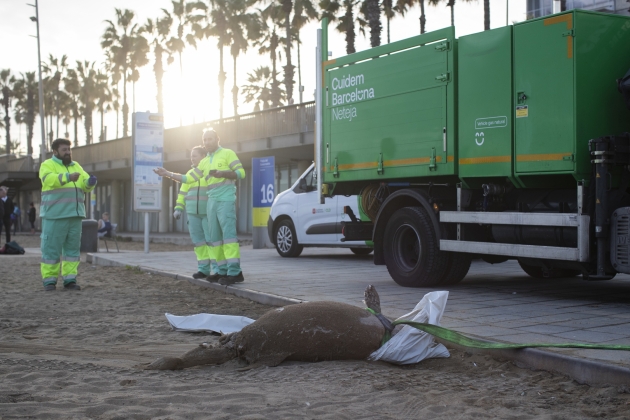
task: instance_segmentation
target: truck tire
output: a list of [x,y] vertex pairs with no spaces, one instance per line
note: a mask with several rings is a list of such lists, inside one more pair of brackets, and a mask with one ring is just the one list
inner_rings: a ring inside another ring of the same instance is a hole
[[472,260],[472,255],[465,253],[448,252],[449,256],[449,262],[446,271],[439,284],[441,286],[447,286],[454,285],[462,281],[467,274],[470,268]]
[[439,284],[445,272],[449,258],[447,254],[439,251],[438,240],[429,217],[421,207],[406,207],[398,210],[392,215],[386,226],[383,245],[383,254],[386,266],[391,276],[396,283],[405,287],[429,287]]
[[523,263],[519,260],[518,263],[525,273],[532,277],[541,279],[546,278],[550,279],[563,278],[568,278],[575,277],[583,273],[579,270],[575,269],[555,268],[551,270],[547,277],[545,277],[542,267],[540,267]]
[[350,248],[350,249],[355,255],[362,256],[371,254],[373,252],[373,248]]
[[298,243],[294,225],[290,219],[286,219],[281,221],[275,229],[276,249],[280,256],[290,258],[298,257],[303,250],[303,246]]

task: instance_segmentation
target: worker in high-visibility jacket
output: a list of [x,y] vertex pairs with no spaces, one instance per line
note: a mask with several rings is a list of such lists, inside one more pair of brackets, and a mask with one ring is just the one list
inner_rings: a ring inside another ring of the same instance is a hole
[[196,146],[191,151],[191,156],[192,170],[199,174],[199,178],[196,182],[188,184],[181,184],[173,215],[175,219],[179,220],[183,211],[187,212],[188,228],[189,232],[197,259],[197,265],[198,271],[191,276],[196,279],[206,279],[210,274],[211,265],[210,262],[210,253],[209,249],[210,237],[206,215],[207,211],[207,184],[205,178],[201,176],[202,172],[197,168],[200,162],[205,158],[206,154],[205,150],[203,146]]
[[52,143],[53,157],[44,161],[39,170],[39,175],[42,185],[40,216],[42,220],[41,249],[42,254],[41,271],[45,291],[55,291],[60,269],[65,290],[80,290],[77,280],[77,275],[80,258],[80,250],[82,227],[82,220],[86,215],[84,202],[86,193],[93,190],[97,182],[96,176],[87,174],[78,163],[72,161],[71,142],[66,139],[57,139]]
[[[204,132],[202,137],[205,148],[208,154],[197,168],[206,179],[208,191],[207,217],[211,238],[210,250],[211,262],[215,275],[206,278],[211,281],[217,281],[224,285],[233,284],[244,280],[240,264],[240,250],[236,230],[236,210],[235,206],[236,194],[236,180],[245,178],[245,171],[235,152],[221,147],[218,134],[214,130],[210,129]],[[159,176],[166,176],[183,183],[193,183],[200,177],[198,171],[191,170],[185,175],[177,174],[160,167],[154,170]]]

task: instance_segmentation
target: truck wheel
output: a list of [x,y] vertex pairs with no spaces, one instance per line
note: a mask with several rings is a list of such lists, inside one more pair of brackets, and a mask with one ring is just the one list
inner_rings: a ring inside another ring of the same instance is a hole
[[472,255],[465,253],[448,252],[449,256],[449,262],[445,273],[439,284],[441,286],[448,286],[456,284],[463,280],[467,274],[470,268],[472,260]]
[[389,220],[385,230],[383,250],[383,255],[388,271],[395,282],[404,287],[427,287],[437,285],[443,276],[449,259],[447,253],[439,251],[438,240],[429,217],[421,207],[406,207],[396,211]]
[[532,277],[541,279],[545,278],[553,279],[558,278],[566,278],[575,277],[583,273],[579,270],[575,269],[571,269],[555,268],[550,271],[546,277],[542,267],[531,265],[526,264],[519,261],[519,264],[525,273]]
[[299,256],[303,250],[303,246],[298,244],[294,226],[291,220],[282,220],[278,225],[275,232],[276,244],[276,250],[280,256],[290,258]]
[[350,248],[351,251],[356,255],[362,256],[363,255],[368,255],[372,253],[373,252],[373,248]]

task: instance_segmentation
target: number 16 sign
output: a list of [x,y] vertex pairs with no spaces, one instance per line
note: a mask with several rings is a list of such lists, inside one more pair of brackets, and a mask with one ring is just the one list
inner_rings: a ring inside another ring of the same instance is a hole
[[272,157],[252,158],[252,191],[253,197],[252,201],[253,205],[252,217],[253,217],[252,223],[253,227],[266,227],[270,212],[270,209],[274,199],[275,195],[274,187],[275,183],[275,160],[273,156]]

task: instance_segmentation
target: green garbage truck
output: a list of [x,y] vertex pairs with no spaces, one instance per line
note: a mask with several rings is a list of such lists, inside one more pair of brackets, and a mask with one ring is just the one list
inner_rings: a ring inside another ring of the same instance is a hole
[[604,280],[630,270],[630,17],[575,10],[457,38],[453,26],[335,59],[328,59],[326,20],[318,32],[315,148],[320,196],[361,195],[360,215],[347,210],[351,220],[343,223],[344,240],[374,242],[374,264],[385,265],[394,281],[406,287],[443,286],[455,284],[465,278],[474,257],[495,264],[515,258],[528,275],[542,279],[582,275],[585,280]]

